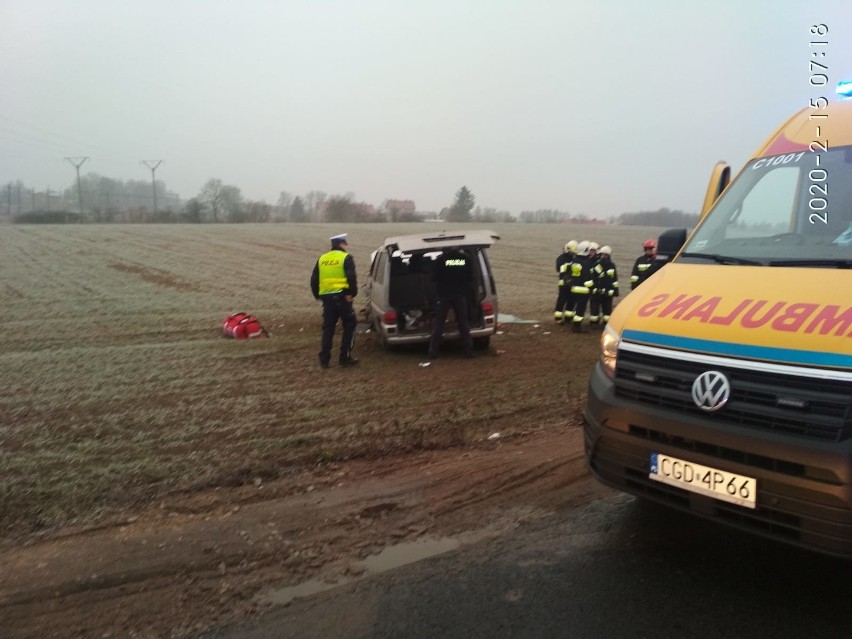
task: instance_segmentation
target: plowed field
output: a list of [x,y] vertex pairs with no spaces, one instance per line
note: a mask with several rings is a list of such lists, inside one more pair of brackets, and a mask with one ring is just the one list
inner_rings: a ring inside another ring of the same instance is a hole
[[[320,370],[315,359],[319,341],[319,307],[307,290],[311,267],[338,228],[325,225],[79,226],[0,226],[0,299],[6,330],[0,334],[0,495],[0,626],[12,636],[187,636],[275,605],[275,590],[312,579],[330,581],[356,578],[366,570],[363,560],[389,544],[482,530],[496,532],[545,511],[589,500],[602,491],[584,472],[579,419],[588,373],[597,353],[597,334],[573,335],[550,320],[556,289],[553,262],[567,239],[591,239],[612,245],[624,292],[637,247],[658,231],[585,226],[496,225],[502,238],[491,251],[502,314],[531,322],[504,321],[489,350],[468,361],[451,348],[428,368],[419,347],[385,353],[367,331],[356,339],[357,368]],[[431,230],[423,225],[356,225],[346,229],[362,281],[370,254],[385,236]],[[257,315],[272,337],[240,342],[221,338],[221,319],[239,309]]]

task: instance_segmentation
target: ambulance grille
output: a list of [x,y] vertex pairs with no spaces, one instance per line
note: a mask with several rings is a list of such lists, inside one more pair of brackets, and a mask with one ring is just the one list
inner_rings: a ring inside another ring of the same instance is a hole
[[[615,383],[616,395],[627,400],[664,409],[690,413],[713,421],[747,429],[761,429],[811,439],[839,442],[852,437],[852,381],[800,376],[762,370],[758,367],[744,368],[714,364],[682,358],[658,356],[621,349],[618,356]],[[709,413],[698,408],[692,400],[692,384],[697,377],[708,370],[716,370],[726,374],[731,386],[730,400],[720,410]]]

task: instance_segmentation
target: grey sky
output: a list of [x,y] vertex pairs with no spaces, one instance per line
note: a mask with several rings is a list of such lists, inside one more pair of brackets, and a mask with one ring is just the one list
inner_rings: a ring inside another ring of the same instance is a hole
[[[354,193],[357,200],[377,204],[386,198],[414,199],[420,210],[440,210],[463,184],[473,190],[479,205],[512,211],[553,208],[600,217],[663,206],[697,211],[713,163],[724,158],[737,168],[780,121],[821,94],[833,99],[835,82],[852,78],[852,2],[841,0],[550,1],[466,0],[291,0],[0,0],[0,184],[18,179],[39,190],[71,186],[75,172],[64,156],[91,156],[81,170],[121,179],[151,179],[141,160],[165,160],[155,175],[184,198],[194,197],[210,177],[238,186],[246,197],[275,203],[281,190],[297,195],[316,189],[332,194]],[[823,89],[809,85],[808,63],[814,51],[825,51],[831,85]],[[809,26],[820,21],[830,27],[826,38],[811,37]],[[811,40],[828,39],[828,47],[808,47]]]

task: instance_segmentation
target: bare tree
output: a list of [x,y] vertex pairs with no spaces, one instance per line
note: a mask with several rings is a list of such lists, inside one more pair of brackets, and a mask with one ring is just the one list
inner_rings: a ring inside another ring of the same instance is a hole
[[219,215],[223,208],[225,195],[223,193],[224,183],[219,179],[210,179],[202,188],[199,197],[200,201],[210,209],[212,216],[213,223],[219,222]]
[[285,191],[282,191],[279,196],[277,203],[276,221],[285,221],[289,219],[290,209],[293,203],[293,196],[289,193]]
[[327,197],[327,193],[320,191],[309,191],[305,197],[305,202],[307,214],[311,221],[320,221],[320,212]]
[[288,216],[289,222],[303,222],[307,221],[307,214],[304,203],[301,198],[297,196],[293,201],[290,207]]
[[245,221],[245,212],[241,192],[238,187],[224,184],[220,179],[210,179],[201,190],[199,197],[202,203],[208,207],[211,212],[214,224],[224,218],[230,222],[238,222]]

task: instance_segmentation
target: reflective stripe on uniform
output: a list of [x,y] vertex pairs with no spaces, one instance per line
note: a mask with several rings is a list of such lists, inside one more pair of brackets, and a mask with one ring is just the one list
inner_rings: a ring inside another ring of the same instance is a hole
[[589,294],[590,291],[588,287],[584,286],[572,286],[570,290],[571,293],[582,294]]

